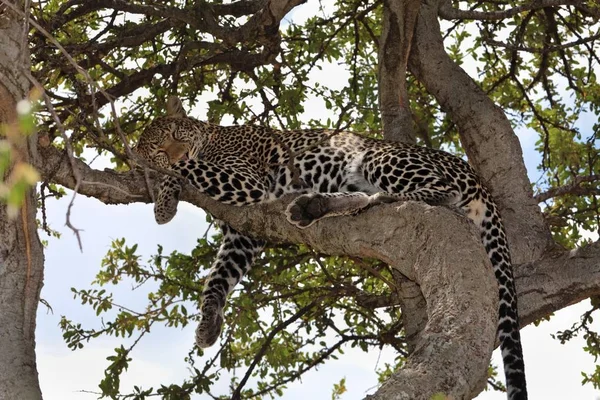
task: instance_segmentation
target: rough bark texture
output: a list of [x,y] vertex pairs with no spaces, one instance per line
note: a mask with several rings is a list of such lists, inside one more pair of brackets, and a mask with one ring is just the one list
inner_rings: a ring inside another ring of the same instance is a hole
[[[19,214],[16,218],[9,219],[5,205],[0,204],[0,361],[0,399],[41,399],[35,359],[35,319],[43,277],[43,266],[44,260],[42,247],[37,235],[36,216],[36,194],[32,190],[27,196]],[[21,21],[6,10],[0,17],[0,124],[7,124],[16,121],[16,101],[26,97],[29,85],[23,72],[29,70],[29,58],[28,49],[23,46],[23,30]],[[30,147],[36,145],[36,138],[34,134],[21,143],[14,143],[15,149],[13,156],[28,163]]]
[[378,79],[380,108],[384,131],[384,139],[392,141],[399,141],[411,143],[416,142],[406,83],[406,75],[408,58],[410,51],[416,19],[419,11],[420,0],[385,0],[383,10],[383,25],[381,37],[379,43],[379,70]]
[[427,302],[418,284],[398,273],[394,275],[395,282],[399,287],[399,302],[402,312],[402,319],[409,352],[414,351],[422,333],[427,323]]
[[[404,310],[411,345],[415,350],[406,368],[400,371],[376,395],[375,399],[387,399],[390,393],[406,394],[403,398],[412,399],[417,386],[421,393],[434,393],[442,387],[458,399],[475,395],[482,387],[481,376],[473,371],[485,371],[489,361],[486,343],[494,338],[496,310],[487,307],[494,307],[496,285],[488,286],[490,267],[479,242],[469,228],[465,219],[442,207],[431,207],[416,203],[380,206],[354,217],[329,218],[306,230],[297,230],[286,221],[283,212],[291,196],[273,203],[241,208],[221,204],[185,185],[181,199],[204,209],[241,231],[279,241],[302,243],[327,253],[374,257],[390,263],[402,274],[420,286],[420,293],[414,284],[407,283],[411,290],[403,293],[403,303],[413,307]],[[535,261],[515,268],[521,321],[524,326],[549,313],[594,295],[600,295],[600,243],[575,251],[552,251]],[[152,201],[140,171],[121,173],[94,170],[76,159],[76,165],[82,177],[80,193],[97,198],[109,204]],[[45,148],[40,152],[44,163],[38,166],[45,177],[72,189],[75,183],[66,157],[54,148]],[[477,319],[464,311],[457,314],[447,310],[445,304],[461,309],[475,300],[470,297],[474,293],[479,293],[477,300]],[[427,325],[419,315],[419,305],[423,304],[422,298],[426,299]],[[478,325],[477,338],[470,337],[469,324]],[[156,174],[151,173],[151,186],[155,188]],[[447,312],[446,316],[438,314],[440,307]],[[437,381],[441,376],[450,377],[448,381]],[[486,293],[471,285],[486,287]],[[487,311],[480,308],[484,303]],[[482,332],[491,332],[489,337]]]
[[539,207],[533,198],[533,194],[524,163],[521,146],[505,114],[448,55],[444,48],[438,20],[438,10],[441,0],[428,0],[423,2],[419,13],[413,46],[409,61],[409,69],[424,85],[458,126],[462,144],[472,165],[490,188],[500,208],[509,239],[513,262],[522,263],[537,259],[552,243],[549,231],[543,219]]

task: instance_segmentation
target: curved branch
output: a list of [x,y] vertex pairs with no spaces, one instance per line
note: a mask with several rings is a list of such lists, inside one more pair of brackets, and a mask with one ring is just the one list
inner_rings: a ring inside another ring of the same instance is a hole
[[[333,218],[316,224],[311,228],[299,230],[287,222],[283,211],[289,198],[271,203],[248,207],[235,207],[218,203],[186,185],[181,198],[203,208],[242,232],[276,241],[288,241],[306,244],[318,251],[360,257],[375,257],[389,264],[419,285],[427,302],[428,323],[414,342],[415,351],[408,358],[407,367],[396,373],[374,398],[384,398],[388,390],[397,390],[397,386],[412,399],[428,399],[440,390],[457,398],[464,398],[478,392],[485,381],[486,369],[494,344],[497,306],[496,286],[491,268],[474,226],[463,217],[447,209],[414,203],[374,208],[354,218]],[[94,196],[106,202],[150,201],[139,172],[117,173],[92,169],[79,160],[76,165],[82,180],[79,193]],[[42,149],[44,162],[38,166],[45,178],[72,188],[74,180],[68,164],[57,149],[50,147]],[[461,353],[466,357],[452,357]]]
[[[376,207],[354,217],[338,217],[322,221],[305,230],[298,230],[287,222],[283,212],[291,196],[272,203],[240,208],[218,203],[186,184],[181,199],[204,209],[243,232],[277,241],[304,243],[324,253],[377,258],[395,267],[402,297],[425,297],[428,321],[425,326],[419,321],[405,321],[406,329],[411,331],[410,345],[414,350],[404,370],[398,372],[372,399],[384,399],[392,390],[406,393],[410,399],[428,398],[416,394],[431,395],[442,389],[456,398],[463,398],[477,393],[485,380],[480,374],[486,370],[495,330],[495,296],[496,288],[487,259],[473,227],[466,219],[442,207],[432,207],[414,202]],[[522,325],[526,325],[552,312],[594,295],[600,295],[600,244],[596,244],[574,251],[549,251],[539,260],[516,268],[516,281]],[[120,173],[94,170],[79,159],[75,163],[82,178],[79,193],[97,198],[108,204],[152,201],[140,171]],[[46,179],[73,189],[75,182],[67,160],[58,149],[49,147],[40,149],[40,163],[36,166]],[[419,285],[421,293],[414,293],[417,287],[413,285],[407,293],[400,274]],[[405,309],[404,318],[419,315],[419,310]],[[442,360],[445,354],[462,354],[466,356]],[[151,173],[151,184],[156,183],[157,173]],[[407,308],[422,303],[402,302]],[[434,392],[424,390],[438,384]],[[427,383],[424,379],[423,371],[427,371]]]

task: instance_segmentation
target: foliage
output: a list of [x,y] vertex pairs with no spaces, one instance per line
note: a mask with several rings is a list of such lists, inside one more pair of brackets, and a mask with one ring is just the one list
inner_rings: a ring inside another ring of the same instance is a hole
[[[186,386],[187,393],[212,393],[211,386],[221,371],[245,371],[242,381],[231,383],[242,398],[261,398],[270,393],[281,394],[286,384],[325,360],[343,353],[343,346],[358,347],[365,351],[377,350],[382,342],[394,347],[402,357],[406,355],[404,340],[398,333],[400,329],[398,307],[391,307],[383,314],[360,305],[373,296],[382,294],[381,279],[374,277],[360,260],[349,260],[316,254],[305,248],[293,246],[269,249],[231,299],[226,311],[226,325],[220,351],[215,358],[206,360],[202,370],[195,366],[196,358],[203,355],[202,350],[194,348],[187,361],[198,375],[180,385],[178,391]],[[202,238],[190,256],[175,253],[165,256],[159,246],[157,254],[145,265],[141,263],[135,246],[127,246],[124,238],[114,241],[94,282],[101,287],[120,284],[124,280],[131,281],[138,291],[145,291],[148,305],[142,310],[134,310],[117,303],[106,289],[73,290],[74,297],[93,308],[98,316],[107,322],[97,329],[85,329],[63,317],[61,324],[67,344],[71,349],[82,348],[85,342],[102,334],[136,339],[131,347],[117,349],[100,387],[104,396],[114,396],[119,390],[119,375],[127,364],[129,354],[136,342],[146,334],[154,323],[176,328],[198,323],[198,312],[187,312],[196,309],[194,302],[201,292],[204,276],[216,253],[216,247]],[[389,282],[388,266],[377,262],[374,273]],[[333,392],[337,397],[344,392],[344,382],[334,385]],[[245,380],[252,377],[252,388],[245,387]],[[298,285],[288,285],[292,281]]]
[[22,158],[22,149],[27,136],[31,134],[35,129],[35,119],[30,101],[24,100],[17,105],[17,119],[14,123],[8,124],[0,124],[0,203],[4,203],[7,208],[7,212],[10,217],[16,217],[25,198],[27,191],[40,180],[38,172],[27,162]]
[[[166,95],[175,92],[211,122],[260,123],[288,129],[304,126],[352,129],[376,136],[381,129],[377,98],[377,59],[382,3],[357,0],[319,3],[309,18],[301,16],[310,8],[298,9],[277,33],[248,34],[243,25],[256,10],[250,1],[245,9],[218,2],[163,1],[93,2],[45,0],[31,10],[34,20],[64,48],[60,51],[44,32],[35,28],[30,35],[34,77],[44,82],[56,113],[70,137],[70,143],[77,158],[94,153],[109,156],[117,170],[130,168],[123,135],[131,145],[151,118],[164,113]],[[73,289],[74,296],[91,307],[105,321],[98,328],[85,328],[65,317],[61,323],[67,345],[75,349],[104,334],[135,340],[114,350],[100,386],[103,396],[142,399],[152,395],[181,399],[198,393],[237,398],[262,398],[281,395],[286,385],[325,360],[336,357],[348,346],[371,352],[390,345],[398,354],[395,365],[385,364],[379,372],[382,381],[403,362],[406,349],[388,268],[377,261],[344,259],[317,254],[303,247],[271,246],[230,300],[218,357],[206,360],[199,349],[193,348],[186,360],[192,375],[176,384],[154,388],[136,388],[132,394],[121,393],[119,377],[132,358],[131,351],[155,323],[177,329],[198,322],[196,302],[216,247],[203,237],[191,255],[163,254],[161,249],[144,265],[135,245],[127,246],[124,239],[115,241],[102,264],[92,289]],[[600,90],[594,68],[599,61],[597,54],[598,8],[592,4],[584,7],[560,6],[532,9],[494,19],[463,18],[442,23],[448,54],[474,76],[485,92],[507,113],[516,129],[535,133],[541,161],[534,186],[556,239],[569,249],[585,241],[584,232],[600,230],[598,123],[589,131],[580,130],[590,119],[597,121],[600,110]],[[409,77],[411,108],[420,145],[462,152],[455,125],[418,81]],[[147,295],[147,305],[138,311],[116,303],[107,287],[128,280]],[[478,12],[500,12],[522,4],[517,1],[453,1],[453,6]],[[51,143],[61,149],[64,145],[59,126],[48,112],[37,113]],[[231,378],[230,393],[213,393],[214,382],[232,377],[230,371],[242,371],[242,378]],[[318,120],[310,114],[315,101],[330,117]],[[343,396],[345,381],[333,385],[332,398]],[[382,310],[366,305],[375,297],[384,299]],[[590,339],[586,350],[597,356],[600,346]],[[495,370],[489,371],[492,387],[503,387],[495,382]],[[597,371],[584,379],[598,385]],[[573,336],[563,332],[560,337],[564,341]],[[114,115],[109,99],[116,98]],[[65,58],[67,52],[78,67]]]

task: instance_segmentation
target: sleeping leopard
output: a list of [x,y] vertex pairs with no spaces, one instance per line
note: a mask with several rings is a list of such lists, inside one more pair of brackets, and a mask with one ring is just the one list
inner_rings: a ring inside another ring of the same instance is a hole
[[[188,117],[178,97],[170,97],[167,103],[167,116],[155,119],[143,132],[134,151],[147,161],[159,167],[171,169],[186,179],[196,188],[217,201],[237,206],[245,206],[277,199],[288,193],[300,194],[286,209],[287,220],[299,228],[305,228],[326,217],[351,214],[377,204],[406,200],[422,201],[432,205],[458,206],[478,228],[499,285],[499,316],[497,332],[502,352],[509,400],[525,400],[527,395],[517,308],[517,300],[508,242],[498,209],[490,194],[469,164],[462,159],[442,151],[408,144],[385,142],[349,132],[323,129],[278,131],[265,126],[220,126]],[[205,283],[201,308],[202,319],[196,330],[196,344],[202,348],[210,347],[218,340],[223,324],[223,311],[228,295],[248,271],[254,260],[263,250],[264,242],[241,234],[222,222],[217,222],[223,233],[223,240]],[[166,176],[161,183],[154,210],[158,224],[168,223],[175,215],[181,187],[180,180],[172,176]]]

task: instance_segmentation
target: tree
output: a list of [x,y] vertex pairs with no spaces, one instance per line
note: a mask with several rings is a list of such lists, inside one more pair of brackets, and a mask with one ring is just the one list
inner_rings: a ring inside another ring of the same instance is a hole
[[[36,233],[35,212],[47,196],[63,196],[60,185],[109,204],[152,201],[156,173],[129,151],[144,126],[162,112],[167,94],[176,92],[194,107],[202,92],[213,91],[216,98],[209,103],[208,119],[216,123],[225,118],[292,128],[303,125],[362,131],[391,140],[416,140],[422,145],[447,148],[465,155],[493,192],[505,221],[516,269],[522,324],[529,324],[569,305],[600,293],[598,274],[600,245],[582,240],[582,231],[599,231],[597,133],[580,132],[574,125],[580,112],[598,114],[598,86],[594,72],[599,11],[596,5],[567,0],[546,0],[529,2],[357,1],[334,3],[302,23],[283,23],[283,18],[302,2],[295,0],[252,0],[227,3],[96,0],[45,1],[37,3],[0,1],[0,71],[3,75],[1,122],[15,121],[15,103],[26,97],[30,86],[45,88],[43,107],[36,114],[40,132],[10,143],[19,161],[33,164],[42,176],[40,195],[30,189],[15,220],[1,208],[1,352],[10,352],[0,365],[0,393],[15,398],[39,398],[33,347],[34,316],[42,280],[43,252]],[[232,383],[233,399],[274,393],[345,346],[373,347],[392,346],[398,353],[398,364],[382,371],[383,385],[372,398],[389,398],[391,393],[407,393],[410,398],[429,398],[438,391],[461,399],[478,394],[485,382],[495,323],[494,282],[482,249],[469,224],[450,210],[413,203],[382,206],[353,218],[332,219],[300,233],[285,222],[282,211],[287,201],[240,210],[213,202],[187,187],[182,197],[246,233],[263,236],[274,242],[231,302],[219,360],[222,369],[244,368],[243,378]],[[216,249],[202,238],[191,256],[159,254],[145,265],[133,247],[116,240],[96,279],[102,285],[130,277],[140,284],[157,282],[142,313],[121,308],[103,329],[88,329],[64,317],[62,326],[67,344],[74,348],[101,334],[144,336],[153,324],[186,325],[199,319],[191,309],[202,284],[196,274],[199,265],[207,267]],[[218,373],[210,359],[202,370],[189,359],[195,373],[185,382],[157,389],[139,389],[138,399],[156,392],[168,398],[183,398],[194,392],[209,392]],[[539,133],[542,179],[531,188],[515,128],[526,127]],[[115,397],[119,392],[119,375],[127,365],[131,348],[121,348],[112,358],[101,386],[102,394]],[[329,63],[342,63],[349,82],[339,91],[311,79],[311,73]],[[116,306],[105,289],[77,290],[75,294],[101,314]],[[337,118],[329,121],[305,120],[302,114],[309,96],[318,96]],[[112,156],[114,171],[93,170],[85,161],[84,150]],[[478,83],[459,66],[468,61],[477,65]],[[594,332],[587,332],[589,352],[599,354]],[[23,32],[29,32],[32,73],[29,68]],[[563,339],[586,326],[597,301],[581,326],[564,332]],[[600,378],[594,373],[587,378],[598,385]],[[132,159],[145,167],[133,170]],[[465,354],[458,360],[446,354]],[[424,381],[419,369],[430,373]]]

